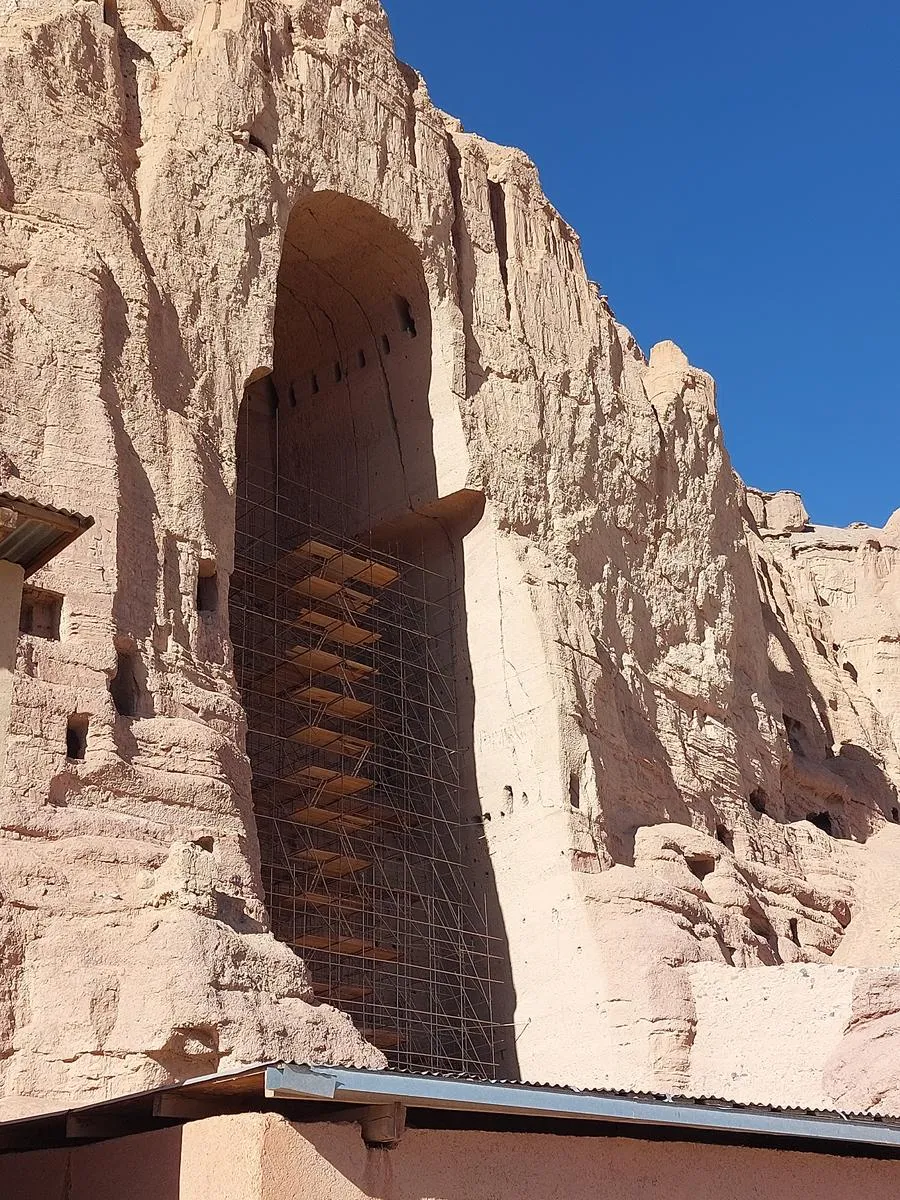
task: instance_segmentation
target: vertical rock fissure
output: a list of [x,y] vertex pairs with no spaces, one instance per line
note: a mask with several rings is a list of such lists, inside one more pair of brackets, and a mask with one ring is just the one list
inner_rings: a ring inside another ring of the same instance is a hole
[[502,184],[496,181],[488,181],[491,222],[498,253],[499,269],[503,286],[506,316],[509,321],[511,313],[508,272],[508,239],[505,194]]

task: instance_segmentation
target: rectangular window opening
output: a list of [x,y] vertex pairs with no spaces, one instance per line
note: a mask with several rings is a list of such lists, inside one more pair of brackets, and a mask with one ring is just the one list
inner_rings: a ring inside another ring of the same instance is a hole
[[89,716],[82,714],[72,714],[68,719],[66,731],[66,758],[70,761],[83,761],[85,757],[89,722]]
[[19,628],[21,633],[50,640],[59,640],[63,596],[57,593],[36,587],[26,586],[23,591],[20,614]]
[[197,585],[196,602],[197,611],[202,614],[211,614],[217,612],[219,600],[218,593],[218,577],[215,560],[201,560],[199,564]]

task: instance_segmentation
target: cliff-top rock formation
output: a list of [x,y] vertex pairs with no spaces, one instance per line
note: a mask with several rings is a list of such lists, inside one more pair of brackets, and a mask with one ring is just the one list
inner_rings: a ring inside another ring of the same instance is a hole
[[[454,551],[472,702],[461,740],[481,812],[512,988],[506,1046],[525,1078],[900,1112],[900,798],[900,511],[884,529],[814,527],[796,494],[754,492],[734,476],[723,444],[712,380],[669,342],[644,355],[585,272],[576,236],[542,195],[535,168],[520,152],[485,142],[433,107],[421,77],[396,60],[385,14],[370,0],[11,0],[0,24],[0,489],[92,515],[96,525],[30,582],[63,597],[60,638],[21,635],[0,812],[1,955],[0,1076],[6,1113],[49,1109],[271,1057],[375,1065],[385,1060],[335,1007],[317,1003],[302,961],[269,933],[228,621],[239,410],[246,385],[269,378],[279,403],[292,403],[291,329],[275,318],[280,286],[323,313],[322,356],[351,362],[363,323],[406,277],[419,287],[419,410],[393,408],[392,516],[469,514]],[[321,445],[349,434],[326,423],[331,409],[358,415],[371,386],[344,369],[316,399]],[[215,611],[198,613],[197,578],[212,571],[219,586]],[[80,758],[66,753],[73,717],[87,733]],[[313,296],[315,273],[331,272],[333,286]]]

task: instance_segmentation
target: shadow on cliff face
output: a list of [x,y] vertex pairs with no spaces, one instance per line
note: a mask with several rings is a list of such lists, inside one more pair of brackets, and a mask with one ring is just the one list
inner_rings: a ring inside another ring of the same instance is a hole
[[[896,789],[885,774],[884,767],[866,747],[844,742],[836,755],[828,703],[815,685],[799,651],[786,630],[769,571],[761,559],[761,570],[768,601],[761,603],[766,633],[778,644],[788,671],[770,665],[770,678],[782,704],[789,754],[782,767],[781,797],[756,796],[755,808],[784,823],[807,819],[830,836],[864,842],[875,829],[878,816],[891,822],[900,819],[900,804]],[[817,652],[827,658],[827,651],[816,642]]]
[[129,333],[127,302],[111,272],[107,272],[104,282],[107,302],[104,308],[103,331],[104,351],[100,382],[101,393],[113,433],[119,482],[119,503],[116,533],[117,557],[116,562],[117,578],[113,606],[113,617],[116,627],[126,627],[143,634],[152,630],[155,608],[158,554],[154,519],[159,514],[152,486],[126,426],[123,414],[124,404],[117,385],[117,372],[122,366],[122,356]]
[[[231,635],[245,709],[267,903],[277,935],[299,947],[322,997],[349,1011],[371,1038],[392,1020],[399,1022],[399,1043],[383,1045],[397,1065],[434,1068],[516,1072],[511,1040],[514,1005],[506,937],[490,860],[483,842],[473,836],[479,799],[472,754],[474,702],[465,615],[462,540],[482,515],[484,498],[471,490],[440,495],[430,400],[432,347],[430,299],[418,251],[392,223],[364,203],[322,191],[300,200],[288,224],[277,290],[272,374],[248,385],[239,421],[235,573],[230,590]],[[322,566],[283,586],[290,552],[304,545],[300,559],[330,554],[334,542],[395,564],[401,572],[396,610],[387,590],[371,594]],[[333,733],[371,747],[358,806],[288,781],[317,772],[350,771],[344,750],[308,745]],[[305,678],[285,689],[278,677],[260,690],[260,653],[281,664],[297,649],[302,641]],[[350,865],[341,878],[296,862],[321,861],[326,843]],[[340,634],[298,632],[342,612]],[[337,689],[367,711],[353,719],[331,698]],[[363,926],[375,945],[374,964],[360,948]],[[305,813],[328,810],[311,833],[301,801]],[[403,812],[398,826],[385,819],[391,806]],[[478,950],[485,923],[491,950]],[[312,695],[327,706],[310,716]],[[475,1045],[485,1029],[494,1045]],[[418,599],[403,581],[415,579]],[[452,760],[452,780],[441,774]],[[365,639],[377,627],[377,644]]]

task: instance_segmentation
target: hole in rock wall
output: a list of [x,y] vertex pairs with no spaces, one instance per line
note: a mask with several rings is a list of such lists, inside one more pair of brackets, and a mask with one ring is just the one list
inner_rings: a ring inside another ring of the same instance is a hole
[[759,788],[751,791],[749,798],[750,805],[758,814],[764,814],[767,808],[768,798],[764,790]]
[[834,822],[831,814],[826,811],[809,813],[806,818],[809,822],[830,836],[833,836],[835,831]]
[[843,671],[848,674],[854,683],[858,682],[858,672],[851,662],[848,661],[843,663]]
[[576,809],[580,808],[580,781],[579,777],[576,773],[572,772],[569,778],[569,802],[572,808]]
[[400,330],[414,339],[417,335],[417,328],[410,301],[405,297],[399,295],[395,297],[395,303],[399,319]]
[[784,713],[783,719],[790,749],[798,756],[806,756],[807,729],[805,725],[800,721]]
[[[359,201],[322,191],[302,199],[289,220],[277,290],[272,374],[248,386],[239,415],[235,566],[229,589],[229,619],[238,682],[246,714],[263,879],[274,932],[306,961],[317,998],[345,1010],[397,1068],[515,1073],[506,944],[478,807],[474,767],[460,747],[472,745],[472,703],[463,595],[461,539],[482,515],[483,499],[473,492],[438,495],[429,396],[432,350],[429,296],[418,251],[390,221]],[[312,388],[295,387],[296,408],[287,401],[297,380],[312,380]],[[383,330],[398,332],[392,349]]]
[[687,855],[685,860],[689,869],[696,878],[701,881],[714,871],[715,867],[715,860],[713,856],[709,855]]
[[798,923],[797,919],[793,917],[789,919],[789,931],[791,940],[799,947]]
[[66,732],[66,758],[71,761],[83,761],[86,753],[89,720],[88,716],[81,714],[73,714],[68,718]]
[[140,698],[140,688],[137,676],[137,655],[132,651],[118,651],[116,672],[109,684],[109,689],[117,714],[125,716],[133,716],[137,715]]
[[39,588],[26,586],[23,591],[21,604],[19,629],[21,633],[46,639],[59,640],[63,597],[59,594]]
[[202,614],[214,614],[218,609],[218,576],[215,560],[200,560],[198,567],[198,574],[196,600],[197,611]]
[[729,850],[733,852],[734,848],[734,841],[732,832],[728,828],[723,825],[716,826],[716,839]]

